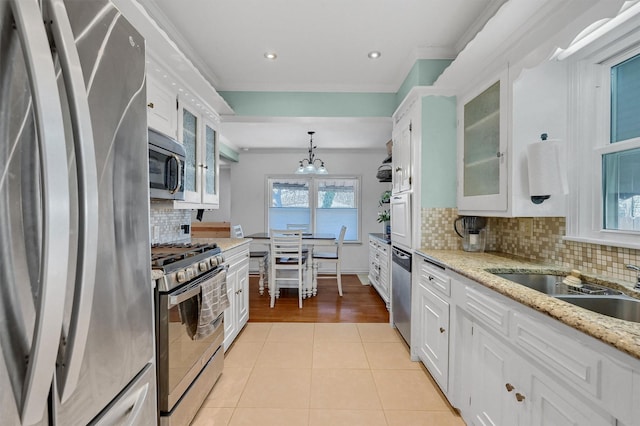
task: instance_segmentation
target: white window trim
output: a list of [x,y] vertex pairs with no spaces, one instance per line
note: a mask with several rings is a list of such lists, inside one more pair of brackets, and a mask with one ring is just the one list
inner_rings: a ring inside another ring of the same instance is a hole
[[357,240],[345,240],[343,244],[362,244],[362,211],[363,207],[362,200],[362,175],[312,175],[288,174],[286,175],[267,175],[265,181],[265,194],[269,194],[265,198],[265,212],[264,216],[265,220],[264,229],[269,229],[270,216],[269,218],[271,201],[270,192],[270,180],[274,179],[309,180],[310,202],[309,208],[310,210],[310,220],[311,224],[315,224],[316,216],[318,180],[334,179],[338,180],[343,179],[349,179],[357,181],[356,195],[358,220]]
[[621,37],[601,41],[599,49],[594,49],[575,58],[572,65],[569,80],[569,152],[574,153],[573,161],[568,164],[571,187],[567,218],[567,227],[565,240],[629,248],[640,249],[640,232],[632,231],[607,230],[603,228],[602,171],[602,154],[621,151],[640,147],[640,138],[622,142],[610,143],[610,67],[640,52],[640,30],[636,30]]

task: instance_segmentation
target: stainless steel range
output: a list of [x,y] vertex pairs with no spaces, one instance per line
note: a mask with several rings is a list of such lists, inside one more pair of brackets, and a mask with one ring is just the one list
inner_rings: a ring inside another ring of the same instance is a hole
[[156,302],[157,365],[158,377],[158,402],[161,425],[186,425],[190,423],[222,372],[224,356],[222,345],[224,337],[223,314],[228,302],[226,291],[226,273],[220,248],[215,244],[164,244],[152,246],[152,269],[162,271],[163,275],[157,282]]

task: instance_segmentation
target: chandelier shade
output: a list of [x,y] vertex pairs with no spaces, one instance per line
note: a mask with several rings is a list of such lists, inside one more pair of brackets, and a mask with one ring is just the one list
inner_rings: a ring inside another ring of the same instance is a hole
[[[305,158],[299,161],[299,166],[295,173],[296,174],[329,174],[325,166],[323,161],[319,158],[315,157],[314,149],[317,147],[313,145],[313,135],[316,133],[313,131],[307,131],[310,137],[308,154],[308,158]],[[319,161],[319,168],[314,164]]]

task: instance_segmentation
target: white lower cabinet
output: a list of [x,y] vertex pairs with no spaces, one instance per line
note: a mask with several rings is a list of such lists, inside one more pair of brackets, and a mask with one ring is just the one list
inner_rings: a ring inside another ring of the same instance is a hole
[[537,311],[508,298],[470,279],[417,255],[414,267],[414,303],[413,307],[414,337],[412,351],[424,364],[452,405],[459,409],[467,425],[498,426],[639,426],[640,361]]
[[230,305],[224,313],[224,350],[227,351],[239,333],[248,321],[249,315],[249,244],[245,244],[223,252],[225,263],[228,267],[227,274],[227,295],[229,299]]
[[449,321],[450,305],[448,301],[449,280],[443,271],[438,271],[437,266],[432,266],[424,258],[417,261],[420,273],[417,296],[418,304],[417,309],[419,316],[419,329],[416,342],[418,358],[425,364],[433,377],[444,392],[448,390],[449,350]]
[[467,385],[468,401],[468,416],[474,425],[511,425],[528,426],[568,425],[616,426],[616,421],[612,416],[608,415],[588,400],[579,398],[571,388],[557,382],[555,378],[549,377],[510,349],[509,344],[483,326],[471,321],[471,328],[466,345],[463,348],[463,358],[468,366],[470,375]]
[[370,282],[382,298],[388,310],[390,306],[390,286],[391,246],[390,244],[372,235],[369,235],[369,272],[368,277]]

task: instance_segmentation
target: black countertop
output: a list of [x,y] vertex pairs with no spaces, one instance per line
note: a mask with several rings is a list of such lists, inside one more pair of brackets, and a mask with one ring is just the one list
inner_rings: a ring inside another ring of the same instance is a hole
[[382,233],[369,233],[369,235],[387,244],[391,244],[390,236],[386,235]]

